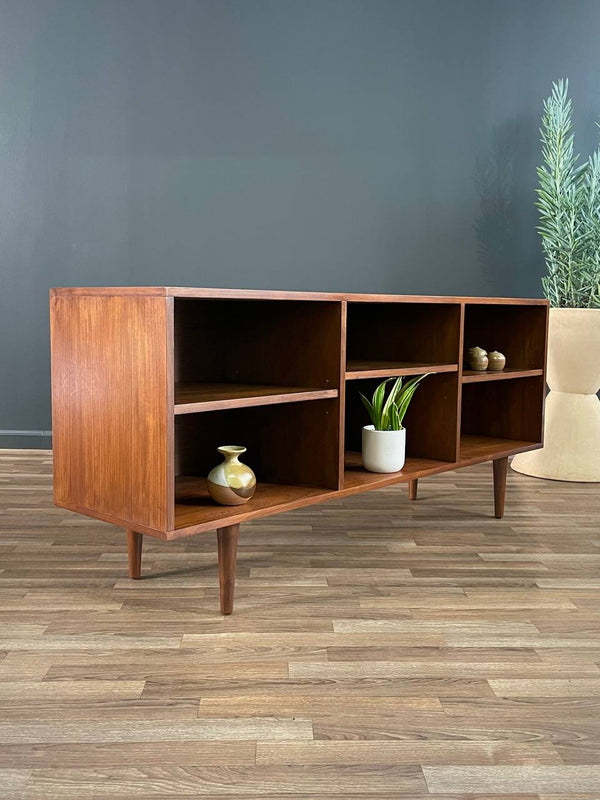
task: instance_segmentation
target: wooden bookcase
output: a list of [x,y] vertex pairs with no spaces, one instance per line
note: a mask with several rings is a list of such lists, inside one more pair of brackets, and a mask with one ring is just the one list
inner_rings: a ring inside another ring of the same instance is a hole
[[[507,456],[542,446],[548,304],[543,300],[308,293],[154,287],[51,289],[54,498],[57,505],[122,526],[128,531],[130,576],[140,577],[143,534],[169,540],[217,529],[223,613],[232,611],[236,549],[240,522],[399,482],[408,482],[410,498],[416,499],[418,478],[484,461],[494,461],[495,515],[502,516]],[[391,474],[373,474],[363,469],[360,454],[361,428],[367,421],[357,392],[369,392],[383,377],[426,373],[436,373],[423,382],[407,414],[407,460],[402,472]],[[243,444],[258,480],[257,492],[245,506],[216,506],[207,495],[205,475],[220,460],[215,448],[224,443]],[[504,372],[472,372],[464,367],[464,352],[472,345],[501,350],[508,358]]]

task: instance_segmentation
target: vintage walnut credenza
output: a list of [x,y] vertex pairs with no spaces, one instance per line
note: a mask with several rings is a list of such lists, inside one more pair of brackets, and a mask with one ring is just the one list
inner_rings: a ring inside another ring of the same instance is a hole
[[[503,514],[508,455],[542,446],[548,304],[545,300],[377,295],[156,287],[116,287],[112,288],[59,288],[50,290],[55,504],[127,529],[130,577],[140,578],[143,535],[171,540],[216,529],[222,613],[232,612],[239,525],[243,521],[406,481],[411,499],[416,499],[418,478],[485,461],[493,461],[495,515]],[[361,428],[369,422],[359,400],[359,389],[366,393],[385,377],[434,373],[422,383],[406,416],[407,460],[401,473],[375,474],[362,468],[360,454]],[[205,477],[219,459],[216,449],[221,444],[242,444],[249,449],[245,459],[258,475],[255,496],[243,506],[216,506],[207,494]],[[473,372],[463,367],[465,349],[475,345],[504,352],[508,364],[503,372]]]

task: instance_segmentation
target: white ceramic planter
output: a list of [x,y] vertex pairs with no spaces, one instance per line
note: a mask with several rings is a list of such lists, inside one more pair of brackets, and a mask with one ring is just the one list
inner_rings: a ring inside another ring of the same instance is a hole
[[546,396],[544,446],[541,450],[519,454],[512,460],[512,468],[518,472],[537,477],[568,481],[600,482],[600,403],[597,394],[600,384],[600,309],[561,309],[551,308],[549,318],[548,357],[547,382],[551,392]]
[[406,431],[403,427],[400,431],[381,431],[375,430],[373,425],[369,425],[362,428],[362,455],[364,467],[369,471],[379,473],[390,473],[399,471],[403,468],[405,460]]

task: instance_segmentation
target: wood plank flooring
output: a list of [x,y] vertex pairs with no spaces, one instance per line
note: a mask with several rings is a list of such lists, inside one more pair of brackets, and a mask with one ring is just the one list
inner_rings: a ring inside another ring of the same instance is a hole
[[424,800],[598,800],[600,796],[600,486],[535,480],[509,471],[505,519],[493,519],[492,465],[486,464],[420,481],[418,501],[409,503],[404,485],[306,508],[242,525],[235,612],[230,618],[219,615],[215,535],[210,533],[170,544],[146,538],[141,582],[128,580],[125,531],[51,506],[51,453],[0,450],[0,796],[2,800],[224,798],[283,800]]

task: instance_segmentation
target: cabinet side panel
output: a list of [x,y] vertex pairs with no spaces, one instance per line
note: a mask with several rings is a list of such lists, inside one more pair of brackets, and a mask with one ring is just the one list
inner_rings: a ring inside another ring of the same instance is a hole
[[99,513],[162,530],[172,528],[173,509],[172,498],[173,470],[170,445],[169,406],[170,345],[168,341],[169,299],[160,297],[54,296],[51,301],[54,490],[56,503],[79,510]]

